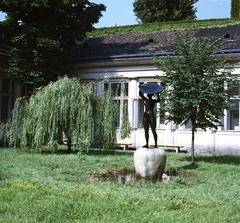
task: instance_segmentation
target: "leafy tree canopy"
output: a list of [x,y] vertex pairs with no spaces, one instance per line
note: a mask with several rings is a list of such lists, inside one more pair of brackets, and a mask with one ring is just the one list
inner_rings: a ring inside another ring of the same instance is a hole
[[[165,72],[166,77],[161,79],[166,84],[166,89],[161,95],[166,102],[165,107],[167,121],[172,121],[177,124],[186,125],[190,120],[192,124],[192,134],[193,138],[192,149],[192,154],[194,155],[194,131],[198,128],[206,130],[206,128],[213,128],[217,129],[218,125],[221,125],[220,118],[224,116],[223,109],[229,109],[231,103],[230,99],[231,93],[238,83],[236,77],[230,76],[233,69],[232,65],[227,64],[227,57],[222,60],[218,60],[218,58],[215,54],[219,52],[219,46],[217,43],[222,39],[212,40],[209,38],[197,38],[187,35],[185,40],[183,39],[176,33],[177,38],[175,56],[173,57],[168,54],[162,58],[158,57],[155,57],[154,62],[158,69]],[[194,164],[194,156],[192,161]]]
[[76,40],[82,40],[85,36],[85,34],[93,29],[93,24],[97,22],[102,15],[100,11],[105,11],[105,6],[101,4],[90,3],[88,0],[5,0],[0,2],[0,11],[7,13],[7,18],[6,23],[10,26],[13,37],[11,41],[16,44],[17,48],[12,48],[9,72],[11,77],[26,83],[40,85],[44,85],[53,80],[57,80],[58,76],[62,76],[71,73],[71,69],[70,65],[72,49]]
[[240,0],[231,0],[231,18],[239,18],[240,16]]
[[[68,150],[71,151],[71,144],[81,150],[87,150],[93,141],[100,148],[108,149],[113,148],[116,141],[116,126],[118,122],[118,109],[117,104],[112,102],[111,95],[107,93],[97,96],[94,93],[95,84],[80,84],[79,79],[64,77],[58,80],[36,90],[30,98],[25,97],[17,99],[10,120],[5,124],[1,123],[1,137],[4,133],[5,140],[7,140],[10,146],[18,147],[16,146],[24,147],[29,146],[33,149],[41,149],[44,144],[53,149],[57,148],[58,144],[62,141],[63,133],[68,140]],[[125,127],[130,125],[127,116],[126,124],[121,126],[127,131],[121,130],[125,133],[124,138],[129,136],[131,132]]]
[[133,10],[139,21],[139,22],[144,23],[163,22],[168,21],[187,20],[196,18],[196,9],[193,8],[193,4],[194,4],[199,0],[136,0],[133,4],[134,9]]

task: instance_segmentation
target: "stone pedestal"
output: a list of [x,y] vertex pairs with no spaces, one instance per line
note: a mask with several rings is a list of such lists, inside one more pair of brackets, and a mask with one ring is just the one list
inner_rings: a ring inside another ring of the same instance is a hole
[[163,174],[166,162],[166,153],[163,149],[159,148],[139,148],[135,151],[134,155],[134,159],[135,171],[137,176],[145,178],[146,177],[157,178],[161,179]]

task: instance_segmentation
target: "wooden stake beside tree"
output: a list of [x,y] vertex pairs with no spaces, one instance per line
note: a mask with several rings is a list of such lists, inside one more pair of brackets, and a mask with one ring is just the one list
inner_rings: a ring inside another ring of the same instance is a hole
[[182,39],[176,32],[177,40],[176,45],[177,49],[173,57],[165,52],[167,56],[161,57],[154,56],[154,63],[158,70],[165,72],[165,78],[156,77],[162,80],[167,88],[161,95],[162,99],[166,101],[165,108],[166,120],[182,125],[186,125],[190,121],[192,125],[192,144],[191,148],[192,158],[192,164],[194,164],[194,134],[198,128],[206,130],[206,128],[213,128],[217,129],[218,125],[221,125],[220,117],[224,116],[223,109],[229,109],[231,104],[230,98],[230,94],[237,85],[237,77],[230,76],[234,66],[227,63],[228,56],[220,61],[216,55],[219,51],[219,47],[218,42],[221,41],[221,38],[214,40],[207,37],[205,38],[198,38],[187,35],[185,39]]

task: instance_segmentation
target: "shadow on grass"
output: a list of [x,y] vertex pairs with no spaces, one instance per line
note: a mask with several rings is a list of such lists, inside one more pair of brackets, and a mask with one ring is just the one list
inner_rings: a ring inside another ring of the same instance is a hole
[[115,155],[119,156],[123,155],[125,156],[127,155],[131,156],[133,155],[133,151],[129,151],[117,150],[113,149],[115,150],[106,150],[94,149],[90,149],[89,151],[84,154],[88,155],[92,156],[91,155],[95,156],[95,155],[99,156],[103,155],[101,156],[110,155]]
[[[203,162],[219,164],[237,165],[240,165],[240,156],[229,155],[211,154],[197,154],[195,157],[195,165],[190,164],[190,165],[185,166],[182,168],[189,168],[196,169],[197,167],[196,168],[198,162]],[[186,161],[191,162],[191,158],[190,156],[188,157],[182,157],[181,159],[182,161]]]
[[79,154],[77,153],[81,152],[81,154],[92,156],[100,156],[113,155],[120,156],[122,155],[127,156],[125,155],[131,156],[133,155],[133,151],[127,151],[119,150],[113,149],[115,150],[109,150],[93,149],[92,148],[87,151],[88,150],[81,151],[78,149],[73,149],[73,147],[70,153],[69,152],[66,146],[60,146],[56,152],[52,151],[51,149],[45,148],[40,151],[41,150],[32,150],[28,148],[21,149],[23,150],[23,151],[31,153],[40,153],[45,155],[56,154],[62,155],[73,154]]
[[[198,168],[199,167],[198,164],[195,163],[194,165],[190,164],[183,166],[182,165],[180,169],[189,170],[194,170]],[[191,160],[190,159],[190,161],[191,161]]]

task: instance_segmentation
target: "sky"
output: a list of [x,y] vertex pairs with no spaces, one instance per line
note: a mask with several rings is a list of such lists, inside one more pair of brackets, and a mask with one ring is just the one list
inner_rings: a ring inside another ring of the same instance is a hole
[[[99,4],[103,4],[107,7],[106,11],[102,13],[104,15],[100,19],[98,23],[93,26],[96,28],[118,26],[130,25],[137,24],[136,17],[133,11],[133,4],[134,0],[88,0],[92,2]],[[196,12],[197,19],[201,19],[222,18],[230,18],[231,0],[200,0],[194,5],[197,10],[197,14]],[[0,21],[4,21],[6,15],[0,12]]]

